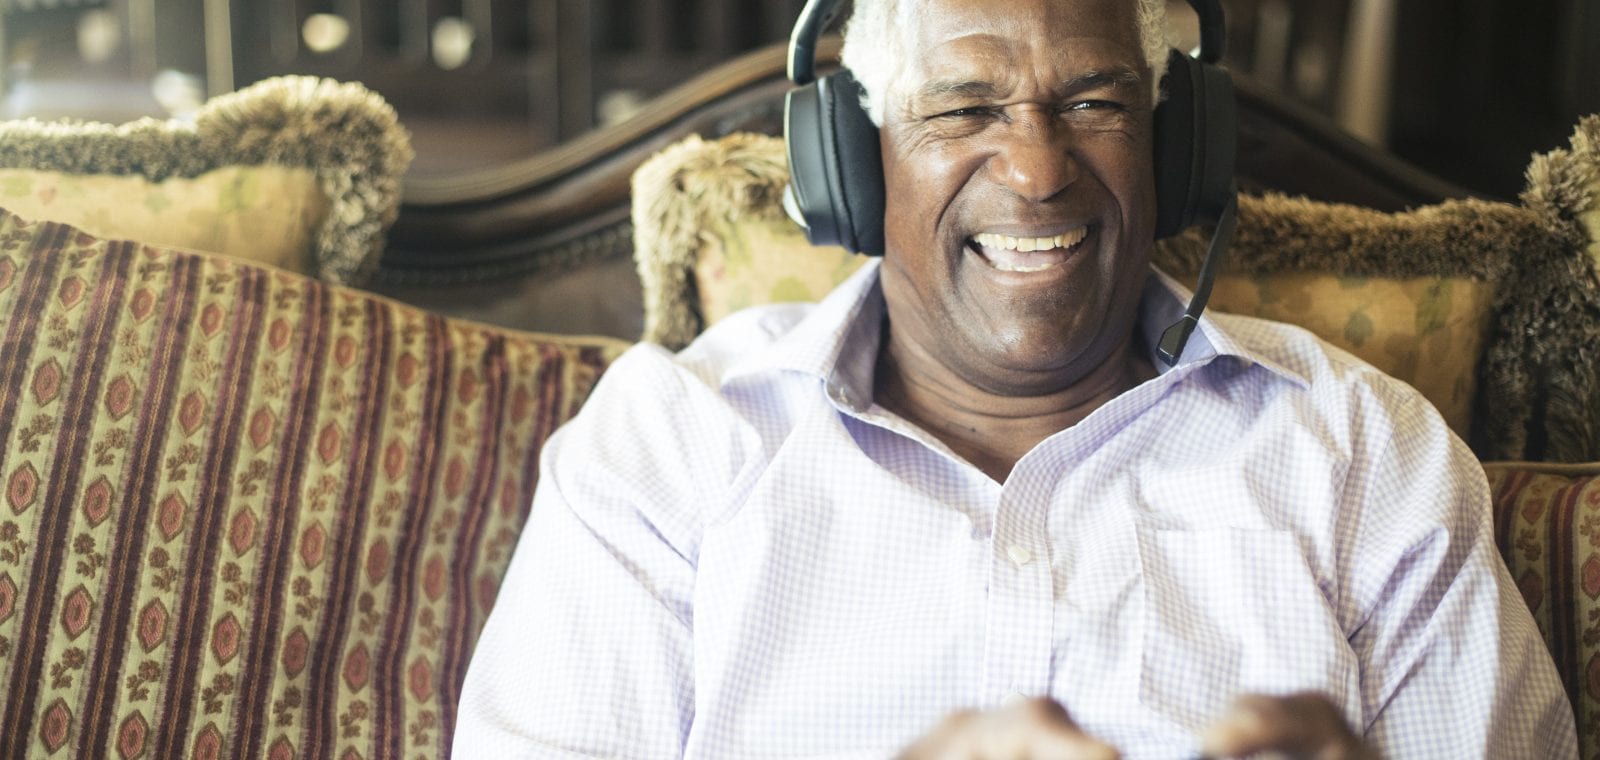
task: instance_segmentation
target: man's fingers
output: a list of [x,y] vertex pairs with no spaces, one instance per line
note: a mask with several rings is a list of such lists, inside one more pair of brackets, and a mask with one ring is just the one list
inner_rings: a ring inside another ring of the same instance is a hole
[[1114,760],[1119,757],[1115,749],[1085,734],[1071,719],[1065,708],[1053,699],[1037,698],[1010,706],[991,715],[998,724],[997,730],[988,733],[989,743],[985,749],[994,754],[985,757],[1008,758],[1026,758],[1030,760],[1052,760],[1056,758],[1076,760]]
[[1203,738],[1203,750],[1208,756],[1244,758],[1265,752],[1282,753],[1294,757],[1322,760],[1375,760],[1376,756],[1349,727],[1339,709],[1324,695],[1310,692],[1281,697],[1250,695],[1239,698],[1226,715],[1209,729]]
[[964,711],[950,715],[932,731],[900,754],[898,760],[1115,760],[1120,756],[1113,748],[1086,735],[1075,724],[1062,706],[1053,700],[1040,698],[987,712]]
[[980,712],[969,710],[952,712],[930,731],[896,756],[896,760],[942,760],[961,756],[957,753],[970,742],[969,735],[972,731],[972,726],[981,719]]

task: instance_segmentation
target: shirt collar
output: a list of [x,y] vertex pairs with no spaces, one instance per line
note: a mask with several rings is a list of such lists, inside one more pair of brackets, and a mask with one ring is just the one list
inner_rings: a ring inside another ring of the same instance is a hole
[[[769,372],[797,372],[821,379],[849,406],[861,411],[870,406],[886,308],[879,280],[880,259],[871,259],[807,313],[795,327],[772,343],[740,360],[725,376],[725,383],[744,376]],[[1172,277],[1153,267],[1141,297],[1139,329],[1151,351],[1150,361],[1162,375],[1176,379],[1222,358],[1245,366],[1256,365],[1299,385],[1308,385],[1305,375],[1245,346],[1212,318],[1209,312],[1203,314],[1177,365],[1169,368],[1153,353],[1164,330],[1182,317],[1192,293]]]
[[1176,366],[1169,369],[1156,355],[1154,347],[1158,346],[1163,331],[1183,317],[1193,292],[1153,265],[1142,296],[1138,329],[1142,332],[1146,345],[1151,347],[1150,361],[1164,374],[1173,369],[1204,365],[1224,356],[1245,366],[1257,365],[1301,386],[1309,386],[1309,381],[1305,375],[1244,344],[1214,319],[1210,310],[1203,313]]
[[873,376],[882,335],[886,307],[877,276],[882,259],[872,258],[813,307],[795,326],[773,342],[741,359],[724,376],[724,384],[746,375],[789,371],[814,376],[848,393],[849,398],[865,405],[872,398]]

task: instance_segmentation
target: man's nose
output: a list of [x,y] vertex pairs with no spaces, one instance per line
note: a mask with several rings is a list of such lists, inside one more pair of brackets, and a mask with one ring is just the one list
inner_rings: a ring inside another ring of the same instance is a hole
[[1008,124],[991,164],[999,182],[1027,201],[1040,202],[1050,199],[1064,190],[1078,178],[1079,167],[1071,151],[1069,129],[1046,113],[1030,113],[1015,118]]

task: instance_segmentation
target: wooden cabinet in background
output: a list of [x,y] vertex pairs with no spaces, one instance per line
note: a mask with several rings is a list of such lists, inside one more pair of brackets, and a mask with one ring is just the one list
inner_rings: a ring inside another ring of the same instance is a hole
[[[626,116],[645,100],[742,53],[785,40],[805,0],[0,0],[0,118],[69,116],[114,121],[181,111],[181,107],[276,74],[311,74],[364,82],[396,106],[418,149],[412,176],[441,176],[493,167],[543,151]],[[1223,0],[1229,18],[1229,65],[1364,138],[1481,193],[1507,198],[1518,191],[1528,154],[1562,143],[1580,114],[1600,111],[1600,0]],[[1186,13],[1186,0],[1170,0],[1169,6]]]

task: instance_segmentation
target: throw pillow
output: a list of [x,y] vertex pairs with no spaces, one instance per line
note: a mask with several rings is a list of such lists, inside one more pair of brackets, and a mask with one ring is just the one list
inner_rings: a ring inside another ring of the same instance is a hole
[[0,205],[29,218],[68,223],[96,235],[215,252],[311,274],[336,283],[352,282],[374,265],[387,229],[397,215],[401,180],[412,156],[409,141],[394,112],[380,97],[360,85],[306,77],[279,77],[209,101],[190,122],[147,119],[125,125],[25,121],[0,123]]
[[97,237],[57,223],[31,223],[0,211],[0,684],[0,757],[407,757],[448,755],[459,685],[531,502],[541,443],[581,402],[623,342],[520,333],[443,318],[381,298],[235,260]]

